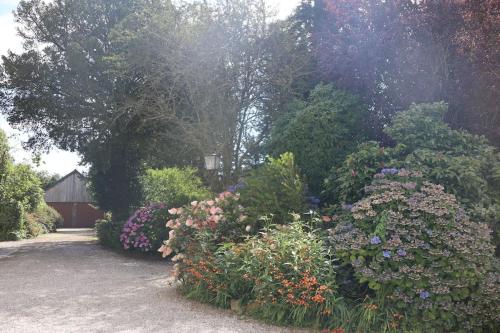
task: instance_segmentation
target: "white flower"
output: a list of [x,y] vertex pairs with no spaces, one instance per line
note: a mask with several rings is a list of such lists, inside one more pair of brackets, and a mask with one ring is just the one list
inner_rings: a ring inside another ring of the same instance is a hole
[[246,231],[246,232],[250,233],[252,229],[253,228],[249,225],[247,225],[245,229]]

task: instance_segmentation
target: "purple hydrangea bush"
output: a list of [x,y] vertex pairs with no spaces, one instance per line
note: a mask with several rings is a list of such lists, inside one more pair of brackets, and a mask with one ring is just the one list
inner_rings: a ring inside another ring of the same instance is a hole
[[120,241],[124,249],[127,250],[137,249],[143,252],[147,252],[158,248],[164,240],[168,238],[168,230],[166,230],[165,225],[169,217],[168,209],[165,204],[152,204],[138,209],[129,218],[124,225],[120,237]]
[[367,196],[353,205],[352,210],[330,232],[329,238],[336,256],[353,269],[358,282],[367,285],[376,296],[385,300],[385,305],[406,314],[408,329],[420,329],[427,332],[472,331],[487,331],[497,325],[500,319],[500,310],[499,306],[500,288],[498,269],[494,268],[494,251],[490,239],[490,230],[487,224],[472,222],[460,207],[453,195],[445,193],[443,187],[421,180],[421,174],[405,170],[389,169],[380,175],[366,188]]

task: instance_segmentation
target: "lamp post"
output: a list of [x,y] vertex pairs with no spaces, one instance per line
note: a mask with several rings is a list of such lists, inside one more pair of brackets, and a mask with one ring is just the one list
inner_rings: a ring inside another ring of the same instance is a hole
[[214,153],[213,154],[207,155],[204,158],[205,162],[205,166],[206,170],[218,170],[220,166],[221,162],[221,160],[220,156]]
[[220,189],[220,183],[218,180],[218,173],[221,166],[221,159],[220,155],[219,155],[215,153],[208,155],[204,156],[205,168],[207,171],[207,177],[211,188],[215,191],[219,191]]

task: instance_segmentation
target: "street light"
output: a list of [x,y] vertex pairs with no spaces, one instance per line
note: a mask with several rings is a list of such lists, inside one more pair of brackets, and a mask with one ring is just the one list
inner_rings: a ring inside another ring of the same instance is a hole
[[210,155],[206,155],[204,158],[205,162],[205,166],[206,170],[218,170],[220,166],[221,162],[221,160],[220,156],[214,153]]

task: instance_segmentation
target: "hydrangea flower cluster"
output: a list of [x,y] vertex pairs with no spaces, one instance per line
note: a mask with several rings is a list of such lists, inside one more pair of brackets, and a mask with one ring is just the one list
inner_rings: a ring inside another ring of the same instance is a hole
[[[151,204],[136,211],[129,218],[124,225],[120,236],[120,240],[125,250],[138,249],[145,252],[149,251],[156,246],[158,242],[162,240],[163,236],[167,232],[163,232],[164,226],[164,222],[168,214],[165,204]],[[161,232],[159,230],[159,225],[163,226]]]
[[[399,308],[415,319],[415,325],[430,325],[422,330],[454,331],[458,329],[475,330],[487,321],[493,322],[500,320],[500,312],[491,300],[500,297],[500,285],[498,281],[498,272],[491,272],[493,260],[493,248],[490,242],[490,230],[485,223],[472,222],[458,205],[455,196],[445,193],[442,186],[421,181],[420,174],[401,169],[397,170],[388,169],[383,177],[377,177],[371,185],[367,187],[368,196],[354,204],[350,215],[330,230],[330,241],[336,253],[347,264],[352,265],[359,282],[366,284],[377,293],[385,294],[394,307]],[[479,287],[489,278],[489,289]]]
[[[191,204],[181,208],[173,208],[168,211],[172,217],[165,226],[170,229],[168,238],[158,250],[165,257],[175,252],[176,253],[175,260],[180,262],[176,267],[176,275],[178,275],[182,269],[182,263],[184,259],[191,260],[190,255],[199,252],[201,247],[204,251],[215,251],[219,243],[233,241],[240,239],[245,233],[245,221],[247,217],[242,206],[238,204],[239,196],[228,191],[222,193],[216,198],[212,200],[198,201],[191,202]],[[203,239],[195,236],[201,234],[206,237]]]

